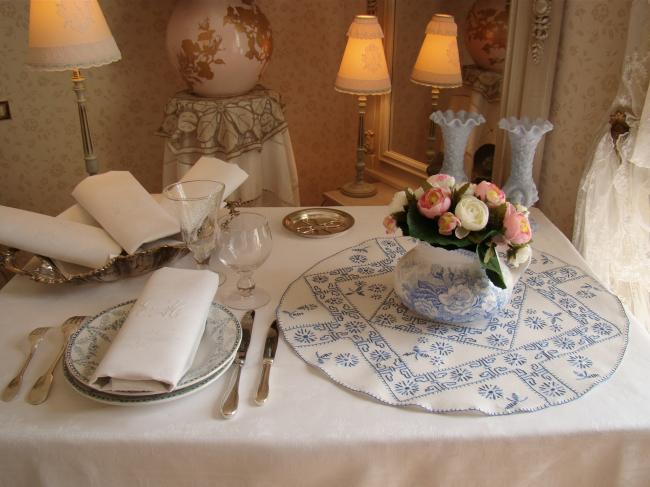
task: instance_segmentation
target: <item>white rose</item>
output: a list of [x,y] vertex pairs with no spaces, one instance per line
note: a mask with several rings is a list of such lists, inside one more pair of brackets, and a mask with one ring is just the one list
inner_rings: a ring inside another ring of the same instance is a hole
[[518,248],[515,254],[509,259],[509,263],[515,267],[517,267],[522,264],[528,261],[531,257],[532,251],[529,245]]
[[436,174],[429,177],[426,181],[434,188],[439,188],[453,190],[455,183],[455,178],[452,176],[444,174]]
[[486,204],[474,196],[468,196],[461,199],[456,206],[454,213],[460,221],[463,228],[470,231],[478,231],[483,229],[487,224],[489,217],[489,210]]
[[388,207],[388,213],[392,215],[392,214],[405,211],[403,210],[408,204],[407,196],[405,191],[399,191],[394,194],[393,198]]

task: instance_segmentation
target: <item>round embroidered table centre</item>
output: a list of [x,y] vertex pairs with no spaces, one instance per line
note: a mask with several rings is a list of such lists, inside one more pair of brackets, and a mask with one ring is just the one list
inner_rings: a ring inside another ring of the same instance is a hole
[[439,324],[419,317],[405,307],[393,291],[393,270],[397,262],[415,243],[411,238],[399,237],[371,239],[335,254],[312,267],[288,287],[277,310],[277,318],[286,340],[304,361],[320,369],[333,381],[389,405],[418,407],[431,412],[475,412],[492,415],[534,411],[575,400],[611,376],[622,359],[627,343],[629,321],[619,300],[584,271],[551,255],[534,250],[531,264],[516,286],[509,304],[481,328]]

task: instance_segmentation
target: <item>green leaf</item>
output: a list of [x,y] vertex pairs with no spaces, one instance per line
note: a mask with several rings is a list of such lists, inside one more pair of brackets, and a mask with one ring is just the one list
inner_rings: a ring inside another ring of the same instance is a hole
[[467,238],[477,245],[485,241],[490,239],[499,233],[499,231],[492,229],[487,229],[477,232],[473,232],[469,234]]
[[503,222],[508,204],[504,203],[495,208],[491,209],[490,213],[489,224],[492,228],[501,230],[503,226]]
[[494,285],[502,289],[507,287],[503,276],[501,266],[495,250],[493,246],[482,243],[477,246],[476,250],[481,266],[485,271],[487,276]]
[[407,223],[410,236],[439,247],[450,248],[464,248],[475,245],[467,238],[458,240],[452,236],[446,236],[438,234],[437,220],[427,218],[420,214],[416,204],[410,204],[407,214]]
[[469,182],[468,182],[464,184],[459,188],[453,192],[451,208],[455,208],[457,204],[460,200],[462,196],[468,188],[470,184]]

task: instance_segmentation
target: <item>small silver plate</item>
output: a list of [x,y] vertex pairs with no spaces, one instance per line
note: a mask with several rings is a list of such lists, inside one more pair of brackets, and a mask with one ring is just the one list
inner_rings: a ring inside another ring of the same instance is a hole
[[312,238],[326,238],[338,235],[350,229],[354,224],[354,218],[349,214],[343,211],[330,208],[308,208],[293,212],[285,216],[283,220],[283,226],[291,232],[303,237]]

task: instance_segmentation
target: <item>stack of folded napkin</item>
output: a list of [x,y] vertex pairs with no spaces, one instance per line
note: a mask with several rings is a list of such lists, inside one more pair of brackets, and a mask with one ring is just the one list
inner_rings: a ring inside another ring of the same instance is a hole
[[[71,194],[78,203],[56,217],[52,217],[10,207],[0,206],[0,244],[53,258],[60,269],[66,274],[66,263],[92,268],[100,268],[124,250],[128,254],[133,254],[142,246],[179,233],[181,227],[176,217],[168,211],[160,197],[154,197],[127,171],[113,171],[88,177],[76,186]],[[234,164],[227,163],[211,157],[202,157],[183,179],[209,179],[223,182],[226,187],[224,198],[231,194],[247,178],[247,174]]]
[[201,340],[212,301],[218,287],[218,275],[210,271],[163,268],[153,273],[129,313],[124,323],[96,370],[91,382],[95,388],[111,392],[138,392],[161,393],[173,390],[191,365]]

